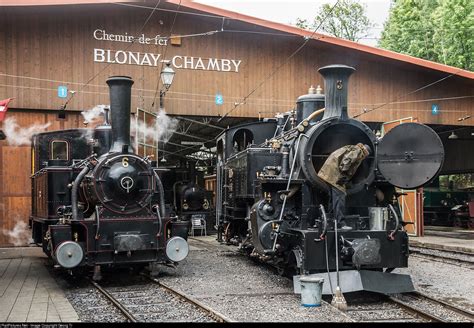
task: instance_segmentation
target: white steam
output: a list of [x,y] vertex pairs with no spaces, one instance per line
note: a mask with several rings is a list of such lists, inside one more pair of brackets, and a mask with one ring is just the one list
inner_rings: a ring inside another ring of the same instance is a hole
[[87,140],[89,140],[93,138],[93,128],[102,123],[103,123],[104,119],[104,115],[105,113],[104,108],[108,106],[106,105],[96,105],[96,106],[88,110],[84,111],[81,112],[81,116],[82,115],[84,119],[84,123],[87,127],[87,128],[80,138],[84,138]]
[[31,237],[31,233],[29,230],[28,224],[23,221],[19,220],[16,224],[14,228],[11,230],[2,229],[2,234],[8,237],[8,241],[14,245],[15,246],[26,246],[29,244],[33,243],[33,241]]
[[179,122],[177,119],[172,118],[168,116],[164,110],[160,110],[158,114],[157,118],[152,125],[147,125],[145,121],[140,120],[137,122],[133,120],[131,126],[131,133],[134,134],[138,131],[138,136],[139,140],[146,140],[163,141],[165,142],[169,140],[174,132],[175,132]]
[[51,125],[51,123],[41,124],[34,124],[27,127],[20,127],[14,117],[9,117],[4,120],[3,125],[3,131],[6,137],[6,139],[9,145],[15,146],[30,145],[32,136],[35,134],[43,132]]
[[91,123],[100,123],[103,121],[103,117],[104,109],[107,105],[98,105],[89,110],[83,111],[81,113],[84,118],[84,123],[90,124]]

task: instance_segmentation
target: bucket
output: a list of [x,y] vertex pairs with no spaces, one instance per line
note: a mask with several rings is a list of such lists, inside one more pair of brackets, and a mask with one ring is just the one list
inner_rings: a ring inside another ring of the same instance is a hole
[[305,307],[317,307],[321,306],[322,290],[324,279],[320,277],[300,276],[301,292],[301,305]]

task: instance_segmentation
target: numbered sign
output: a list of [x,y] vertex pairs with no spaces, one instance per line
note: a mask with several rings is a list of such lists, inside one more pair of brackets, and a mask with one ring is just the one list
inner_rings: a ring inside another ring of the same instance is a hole
[[66,86],[58,86],[58,97],[61,98],[66,98],[68,93],[68,90]]
[[216,106],[217,105],[222,105],[224,101],[223,100],[223,96],[220,94],[216,94],[215,99]]

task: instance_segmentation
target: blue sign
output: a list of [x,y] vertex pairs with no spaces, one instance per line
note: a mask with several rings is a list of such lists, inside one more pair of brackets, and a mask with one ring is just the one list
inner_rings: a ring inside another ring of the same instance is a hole
[[438,105],[436,104],[432,104],[431,111],[432,111],[432,115],[438,115],[440,110]]
[[61,98],[66,98],[68,94],[68,90],[66,86],[58,86],[58,97]]
[[224,101],[223,98],[224,97],[220,94],[216,94],[215,99],[215,100],[216,105],[222,105]]

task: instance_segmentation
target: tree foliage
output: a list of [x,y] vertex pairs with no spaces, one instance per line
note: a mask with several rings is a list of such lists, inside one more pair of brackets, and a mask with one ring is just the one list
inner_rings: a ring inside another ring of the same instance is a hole
[[320,25],[320,30],[335,36],[353,41],[358,41],[362,38],[367,36],[369,30],[373,25],[365,13],[366,7],[355,0],[340,0],[338,4],[333,9],[333,5],[329,4],[324,4],[320,7],[314,20],[311,24],[305,19],[297,18],[296,25],[301,28],[310,29],[315,29]]
[[421,58],[443,63],[469,70],[474,70],[473,58],[474,54],[474,0],[393,0],[389,18],[384,27],[379,45],[380,47]]

